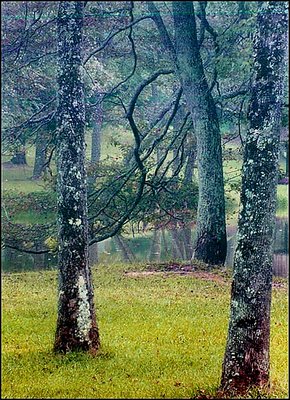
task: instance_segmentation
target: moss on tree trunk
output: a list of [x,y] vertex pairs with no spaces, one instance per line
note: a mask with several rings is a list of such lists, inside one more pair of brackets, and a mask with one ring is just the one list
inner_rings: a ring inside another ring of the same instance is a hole
[[59,279],[58,319],[54,347],[55,351],[66,353],[70,351],[83,350],[95,353],[100,345],[99,336],[94,306],[92,279],[88,259],[88,233],[86,171],[84,166],[85,158],[84,128],[85,122],[83,84],[81,71],[82,65],[81,49],[82,43],[83,1],[63,2],[59,3],[58,24],[58,59],[59,63],[58,82],[59,86],[58,97],[58,110],[57,114],[58,122],[57,150],[58,186],[58,201]]
[[255,40],[255,69],[256,75],[249,107],[249,129],[246,136],[242,180],[241,203],[238,226],[238,238],[234,261],[234,271],[231,296],[230,318],[227,342],[222,371],[221,390],[224,394],[232,395],[243,394],[252,388],[269,385],[269,363],[270,317],[272,275],[273,235],[275,223],[276,194],[279,153],[279,143],[284,73],[284,61],[287,25],[286,2],[262,2],[258,15],[258,28]]
[[192,2],[182,1],[178,2],[172,2],[174,18],[176,50],[176,61],[177,71],[180,78],[188,107],[191,113],[197,144],[197,157],[199,192],[196,239],[194,257],[210,264],[223,264],[225,260],[227,247],[226,232],[224,187],[223,174],[221,140],[218,118],[214,101],[208,86],[198,45],[194,10]]

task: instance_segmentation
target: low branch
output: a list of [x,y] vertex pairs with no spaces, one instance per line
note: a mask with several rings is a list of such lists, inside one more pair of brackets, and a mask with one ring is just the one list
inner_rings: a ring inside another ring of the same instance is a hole
[[30,254],[46,254],[52,251],[48,250],[32,250],[21,248],[17,246],[15,246],[8,244],[5,243],[4,245],[4,249],[6,247],[22,252]]

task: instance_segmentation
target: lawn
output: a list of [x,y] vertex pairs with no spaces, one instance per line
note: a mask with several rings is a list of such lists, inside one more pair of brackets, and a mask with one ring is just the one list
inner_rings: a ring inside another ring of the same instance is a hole
[[[227,329],[230,292],[230,279],[227,273],[186,275],[160,273],[151,275],[130,273],[130,269],[142,272],[143,266],[114,264],[116,265],[101,265],[93,269],[97,310],[102,347],[100,354],[94,358],[84,354],[56,355],[51,352],[56,321],[57,276],[55,271],[48,271],[8,274],[3,276],[2,291],[2,398],[195,398],[204,394],[213,396],[219,382]],[[280,279],[273,288],[271,351],[271,393],[267,398],[288,398],[288,386],[287,281]]]

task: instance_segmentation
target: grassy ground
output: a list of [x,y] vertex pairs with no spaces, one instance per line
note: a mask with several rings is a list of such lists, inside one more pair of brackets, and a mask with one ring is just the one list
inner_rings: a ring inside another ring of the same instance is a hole
[[[2,294],[2,398],[195,398],[203,393],[212,396],[219,384],[228,320],[228,310],[230,291],[230,280],[223,275],[187,276],[162,274],[152,275],[132,275],[123,272],[129,268],[137,270],[137,266],[103,265],[94,270],[94,276],[97,310],[102,346],[100,354],[95,358],[82,354],[73,354],[66,356],[55,355],[51,352],[56,321],[56,293],[57,279],[55,271],[3,275]],[[288,398],[287,343],[287,298],[286,281],[282,281],[273,291],[271,351],[271,374],[272,390],[268,398]]]

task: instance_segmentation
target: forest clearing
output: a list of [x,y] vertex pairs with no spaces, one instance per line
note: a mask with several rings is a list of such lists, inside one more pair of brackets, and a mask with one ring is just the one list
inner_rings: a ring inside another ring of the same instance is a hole
[[[100,355],[94,358],[80,353],[56,357],[51,351],[57,306],[56,301],[57,275],[55,271],[45,271],[7,274],[3,276],[2,294],[2,398],[207,398],[213,398],[218,386],[227,328],[230,293],[230,278],[228,273],[221,272],[186,275],[162,272],[155,274],[143,275],[147,265],[101,265],[93,269],[95,289],[98,294],[97,307],[101,332],[102,348]],[[270,395],[260,394],[261,398],[287,398],[288,388],[288,280],[276,277],[273,292],[271,350],[271,379],[273,387]],[[256,392],[252,398],[257,398]]]

